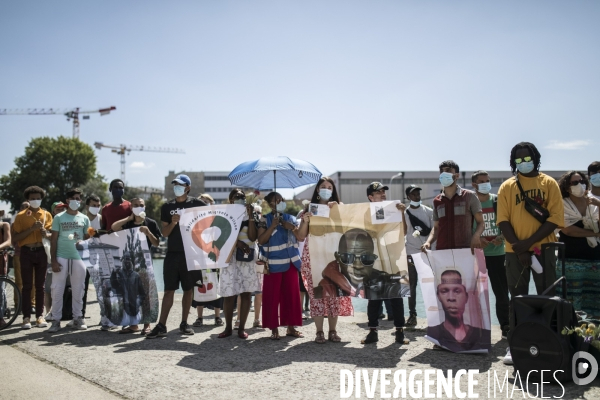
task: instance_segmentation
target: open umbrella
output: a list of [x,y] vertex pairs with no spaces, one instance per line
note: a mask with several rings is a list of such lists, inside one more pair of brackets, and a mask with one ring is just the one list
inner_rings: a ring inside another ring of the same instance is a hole
[[256,160],[245,162],[239,165],[229,174],[228,178],[233,185],[250,187],[261,190],[270,189],[276,190],[277,186],[284,188],[294,188],[305,185],[315,183],[319,180],[322,174],[314,165],[306,161],[291,158],[283,156],[275,156],[273,157],[263,157]]

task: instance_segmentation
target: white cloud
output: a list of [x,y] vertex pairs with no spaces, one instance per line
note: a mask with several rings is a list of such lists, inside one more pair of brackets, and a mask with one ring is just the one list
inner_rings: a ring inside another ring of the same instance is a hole
[[130,163],[129,167],[135,169],[149,169],[153,167],[154,167],[154,163],[150,163],[146,164],[145,162],[141,161],[135,161]]
[[582,149],[591,144],[590,140],[578,140],[563,142],[553,140],[544,148],[548,149],[559,150],[577,150]]

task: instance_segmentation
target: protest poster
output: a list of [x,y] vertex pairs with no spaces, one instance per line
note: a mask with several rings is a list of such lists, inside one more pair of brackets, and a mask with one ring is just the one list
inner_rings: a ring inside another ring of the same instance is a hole
[[97,294],[98,303],[104,316],[101,323],[106,323],[105,317],[115,325],[123,326],[153,323],[157,321],[159,307],[157,289],[151,255],[145,236],[137,227],[82,241],[76,244],[77,249],[89,272]]
[[330,210],[329,218],[317,217],[310,217],[309,242],[309,250],[315,298],[354,296],[374,300],[410,296],[407,261],[405,252],[403,226],[401,220],[382,224],[381,220],[373,221],[370,203],[360,204],[336,205]]
[[229,204],[222,204],[182,209],[178,211],[181,217],[179,224],[187,263],[187,268],[191,271],[226,267],[235,248],[239,232],[246,213],[245,205]]
[[417,271],[426,310],[428,327],[425,338],[446,349],[458,353],[487,353],[491,348],[491,327],[488,284],[488,278],[484,255],[482,249],[475,249],[475,255],[471,255],[471,248],[461,249],[431,251],[411,255]]

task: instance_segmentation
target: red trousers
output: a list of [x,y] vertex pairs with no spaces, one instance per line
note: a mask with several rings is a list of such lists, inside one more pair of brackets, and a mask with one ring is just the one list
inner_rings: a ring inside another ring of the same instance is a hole
[[280,326],[302,326],[302,309],[300,301],[300,295],[298,274],[298,270],[292,264],[290,267],[286,272],[280,273],[272,273],[264,276],[263,287],[262,310],[262,324],[263,328],[276,329]]

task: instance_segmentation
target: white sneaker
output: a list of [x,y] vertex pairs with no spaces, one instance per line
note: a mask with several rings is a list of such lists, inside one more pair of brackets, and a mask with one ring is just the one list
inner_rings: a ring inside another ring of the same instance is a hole
[[50,312],[46,314],[45,319],[47,322],[51,322],[55,320],[54,319],[52,316],[52,312]]
[[310,318],[310,314],[309,311],[304,311],[304,318],[302,319],[308,319]]
[[30,322],[30,318],[23,318],[23,322],[21,328],[24,329],[31,329],[32,326]]
[[36,319],[36,326],[40,328],[44,328],[48,326],[47,322],[44,318],[44,317],[41,316]]
[[72,329],[83,330],[87,330],[87,326],[86,326],[84,321],[83,318],[77,318],[72,321],[73,323],[72,327],[74,328]]
[[58,332],[61,328],[61,326],[60,321],[53,321],[51,327],[45,332],[51,333]]
[[507,352],[503,359],[503,363],[506,365],[513,365],[513,362],[510,350],[510,348],[507,348]]

